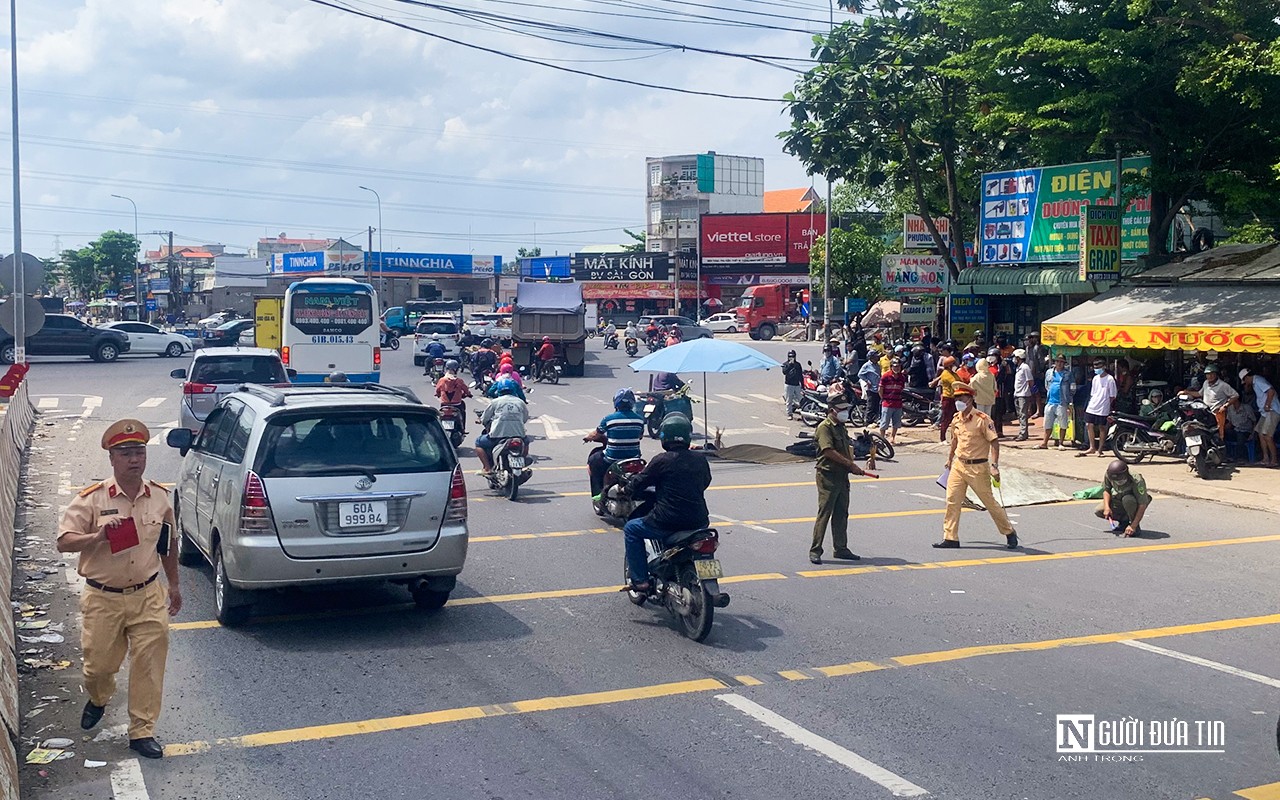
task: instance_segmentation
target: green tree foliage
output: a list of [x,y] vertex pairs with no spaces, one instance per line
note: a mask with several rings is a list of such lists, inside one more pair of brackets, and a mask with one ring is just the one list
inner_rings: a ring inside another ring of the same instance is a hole
[[106,290],[119,291],[123,282],[127,279],[131,282],[136,268],[140,242],[132,235],[119,231],[107,231],[83,249],[62,251],[58,259],[58,269],[72,287],[84,296],[92,297]]
[[1004,0],[940,0],[945,24],[962,33],[949,74],[973,87],[981,113],[979,128],[993,140],[1022,137],[1031,142],[1042,164],[1112,156],[1117,145],[1127,154],[1151,154],[1152,173],[1133,189],[1151,191],[1153,212],[1148,241],[1152,253],[1165,253],[1168,232],[1179,208],[1191,198],[1207,200],[1228,215],[1275,209],[1280,192],[1280,54],[1280,3],[1275,0],[1029,0],[1012,4]]
[[645,234],[623,228],[623,232],[632,239],[631,243],[624,245],[624,252],[634,253],[645,252],[647,247]]
[[[861,225],[853,224],[843,229],[837,228],[831,232],[830,292],[832,297],[852,297],[865,299],[870,305],[883,297],[883,287],[881,277],[881,258],[886,252],[886,247],[880,238],[871,234]],[[824,236],[815,240],[811,253],[810,273],[816,287],[822,285],[825,273],[824,256],[828,238]]]
[[1227,244],[1271,244],[1277,242],[1277,231],[1276,226],[1258,220],[1254,220],[1240,225],[1230,230],[1230,236],[1222,243]]
[[533,258],[540,257],[542,254],[541,247],[536,247],[530,248],[520,247],[517,251],[518,258]]
[[[980,135],[976,128],[978,109],[968,77],[943,65],[957,51],[969,47],[968,34],[950,27],[941,15],[940,0],[915,0],[903,6],[886,6],[860,24],[846,23],[835,29],[830,37],[816,36],[813,54],[818,66],[799,78],[793,92],[787,95],[792,127],[780,134],[785,150],[800,159],[812,172],[845,180],[860,197],[882,199],[906,194],[912,210],[925,218],[938,250],[945,253],[943,241],[931,219],[949,216],[955,241],[964,242],[975,228],[979,173],[995,165],[1005,148]],[[944,255],[953,276],[966,265],[963,250]]]

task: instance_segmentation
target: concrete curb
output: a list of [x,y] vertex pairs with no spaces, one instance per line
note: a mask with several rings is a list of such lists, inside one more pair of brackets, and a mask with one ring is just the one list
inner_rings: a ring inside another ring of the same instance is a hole
[[4,646],[0,651],[0,715],[8,734],[0,750],[0,800],[17,800],[19,796],[18,768],[16,744],[20,731],[16,661],[16,637],[11,603],[14,556],[16,504],[23,462],[34,422],[35,411],[29,400],[28,383],[24,381],[7,404],[0,419],[0,508],[7,509],[0,517],[0,584],[5,600],[0,617],[0,633]]

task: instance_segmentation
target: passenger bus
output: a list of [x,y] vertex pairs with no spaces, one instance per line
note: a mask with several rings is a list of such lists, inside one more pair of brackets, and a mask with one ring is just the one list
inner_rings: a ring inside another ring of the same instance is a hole
[[321,382],[334,371],[344,372],[350,382],[380,382],[381,357],[379,320],[375,310],[378,305],[375,291],[371,285],[348,278],[311,278],[290,284],[285,295],[281,343],[281,358],[286,368],[297,371],[295,382]]

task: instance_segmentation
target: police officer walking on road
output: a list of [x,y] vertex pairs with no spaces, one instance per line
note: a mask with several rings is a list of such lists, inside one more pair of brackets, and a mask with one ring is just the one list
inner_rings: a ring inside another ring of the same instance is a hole
[[[116,690],[116,676],[127,652],[130,657],[128,703],[130,748],[146,758],[162,758],[163,750],[153,734],[161,710],[165,664],[168,650],[169,619],[181,609],[176,546],[173,541],[174,517],[167,490],[161,484],[142,478],[147,464],[148,429],[138,420],[124,419],[109,425],[100,443],[107,450],[114,477],[87,487],[69,504],[61,520],[56,548],[63,553],[79,553],[78,571],[87,584],[81,599],[84,685],[89,698],[82,713],[81,726],[87,730],[97,725]],[[157,580],[162,567],[167,582]]]
[[972,489],[991,516],[999,532],[1005,535],[1008,549],[1018,548],[1017,534],[1004,508],[994,499],[991,479],[999,477],[999,458],[1000,450],[997,433],[992,419],[974,408],[973,389],[966,384],[956,383],[953,388],[957,412],[951,426],[952,438],[946,466],[949,471],[946,489],[946,504],[944,520],[944,539],[932,546],[936,548],[959,548],[959,522],[968,487]]
[[848,418],[849,402],[843,393],[830,395],[827,417],[817,426],[814,436],[818,453],[816,468],[818,507],[809,559],[812,564],[821,564],[822,546],[830,523],[835,559],[860,560],[859,556],[849,551],[847,537],[850,491],[849,474],[864,475],[863,471],[853,460],[848,432],[845,425]]

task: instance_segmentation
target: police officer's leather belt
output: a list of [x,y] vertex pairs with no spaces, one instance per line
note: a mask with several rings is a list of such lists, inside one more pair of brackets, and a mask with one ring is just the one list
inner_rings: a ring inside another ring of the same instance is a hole
[[960,461],[965,464],[970,464],[968,465],[987,463],[988,459],[987,458],[973,459],[965,459],[961,458]]
[[145,581],[135,585],[123,588],[110,587],[100,583],[92,579],[86,579],[86,583],[91,587],[105,592],[128,595],[137,592],[153,582],[158,578],[158,571]]

